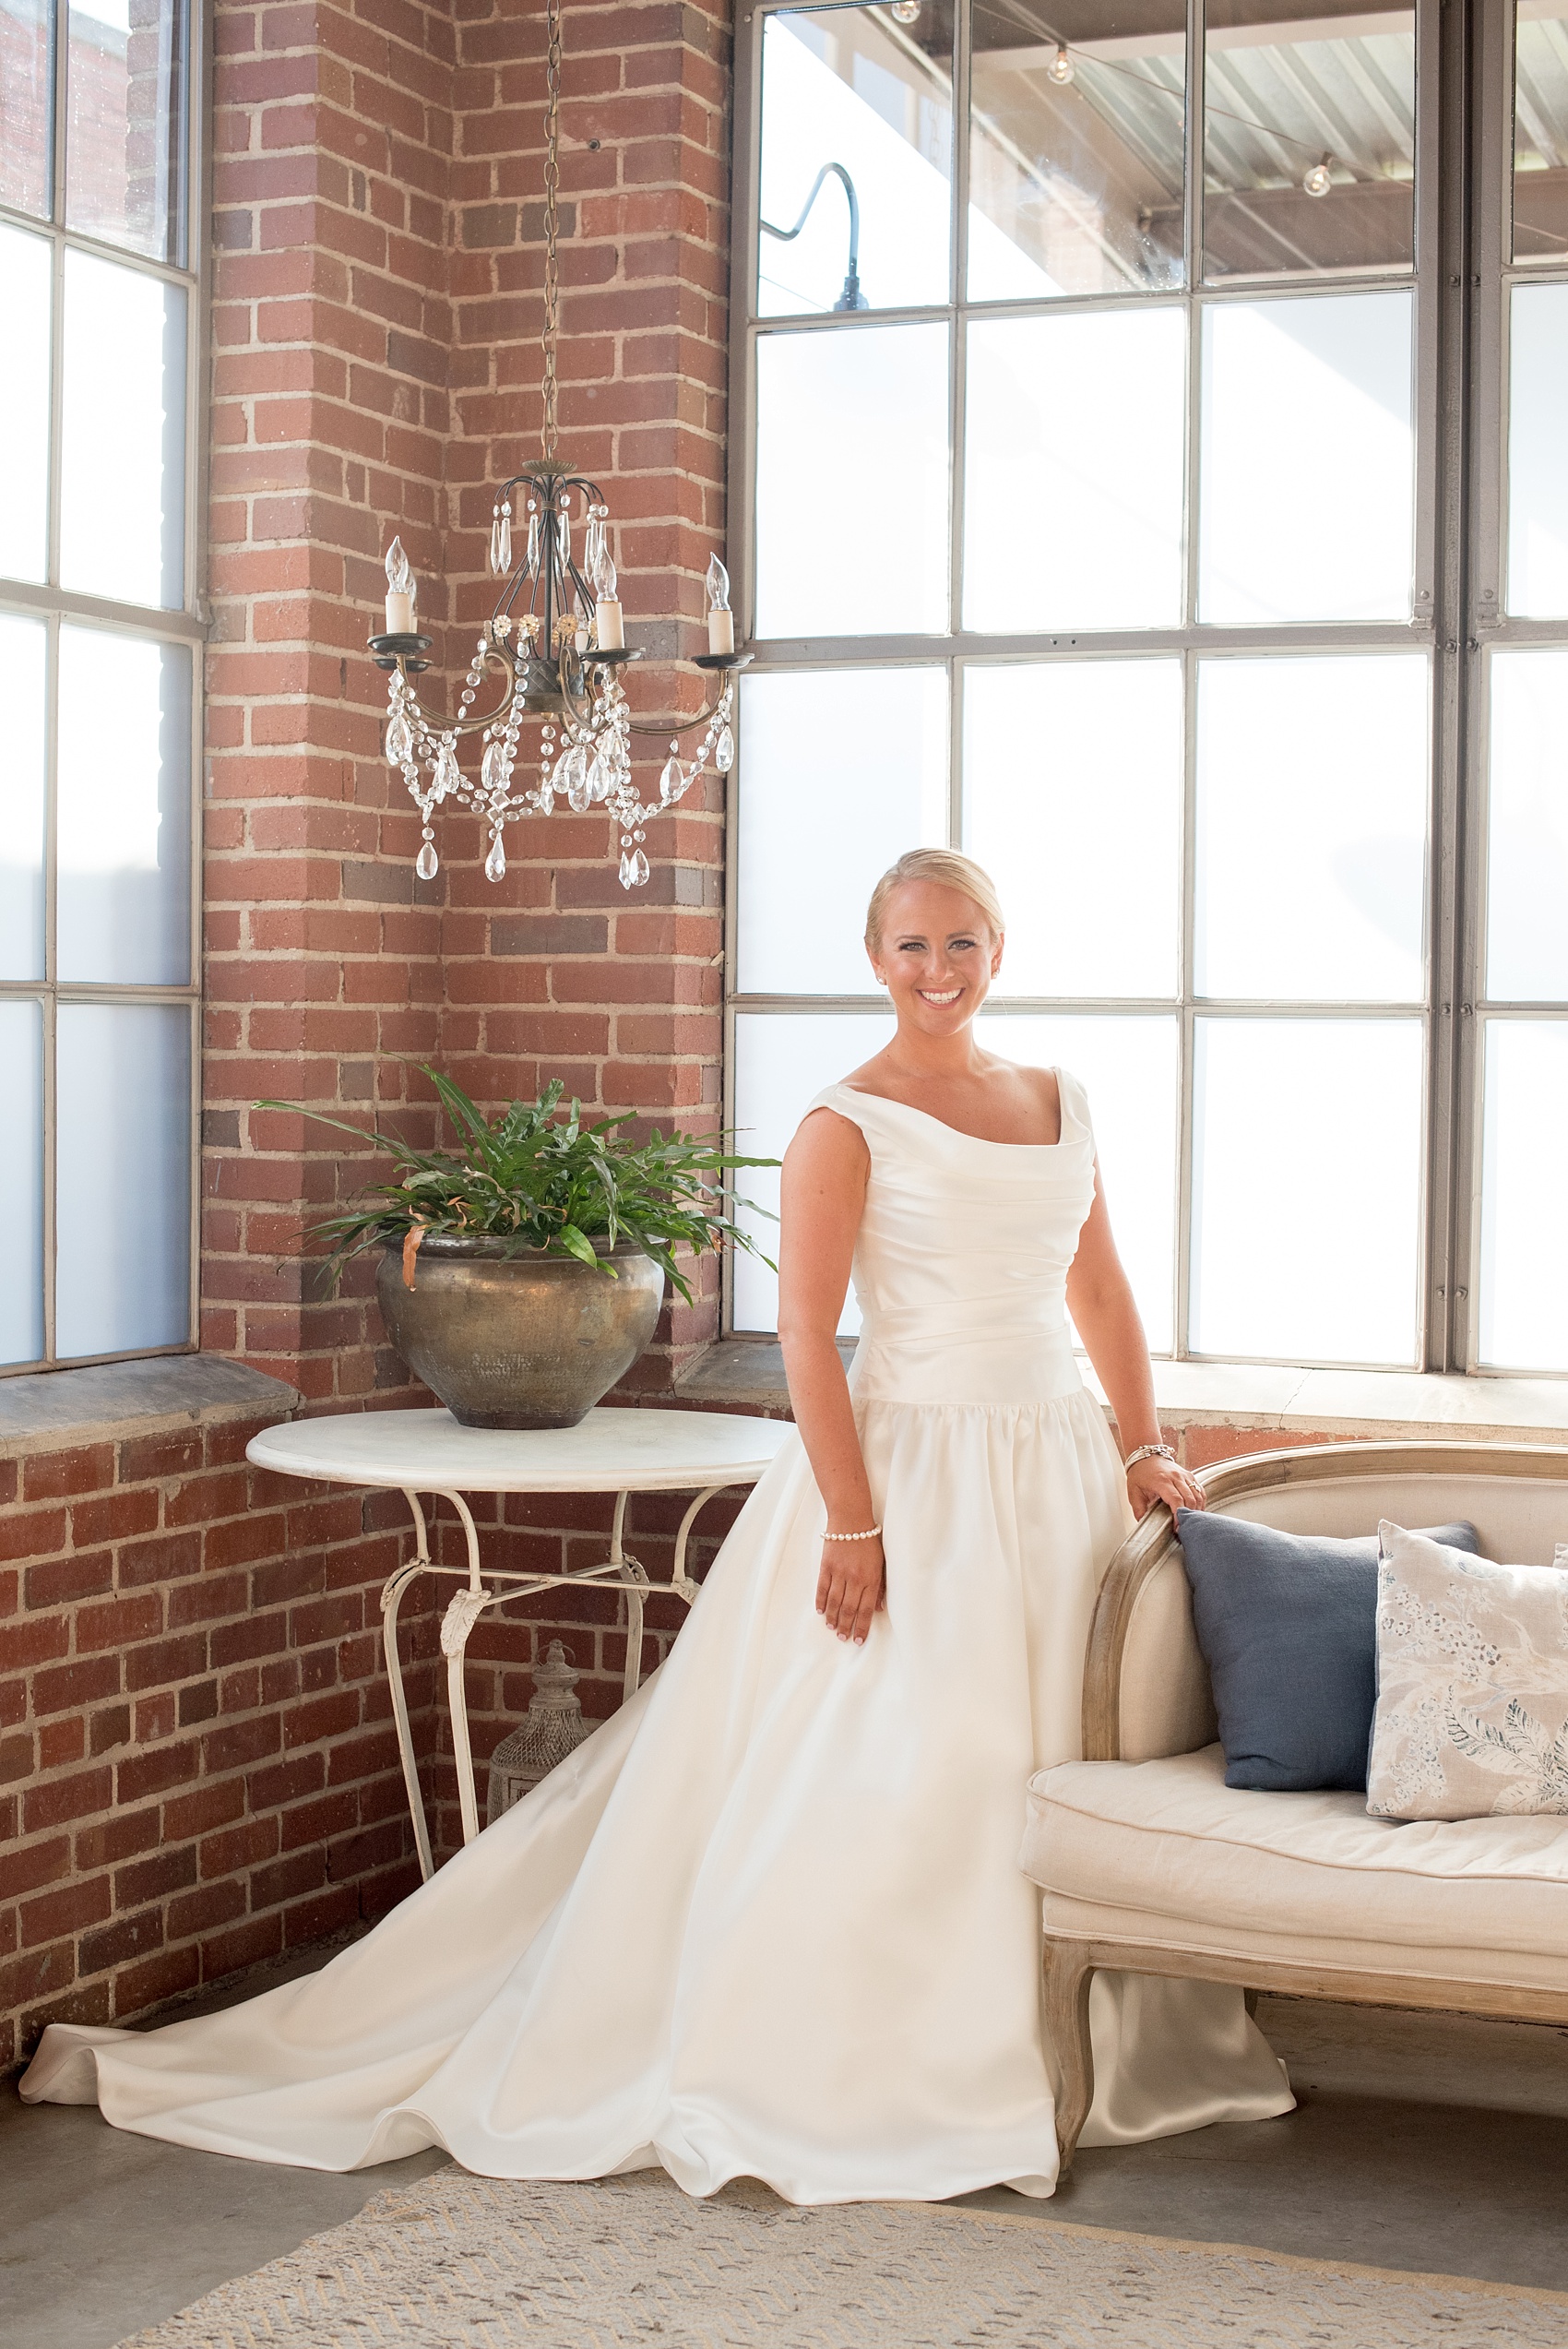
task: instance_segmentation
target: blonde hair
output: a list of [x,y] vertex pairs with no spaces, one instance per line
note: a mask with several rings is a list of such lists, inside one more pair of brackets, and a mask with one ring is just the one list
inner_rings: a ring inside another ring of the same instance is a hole
[[995,886],[980,864],[958,852],[941,848],[918,848],[905,853],[883,874],[873,891],[866,916],[865,944],[873,954],[880,948],[883,921],[888,900],[897,888],[908,882],[930,881],[967,895],[983,914],[994,939],[1000,943],[1004,932],[1004,916]]

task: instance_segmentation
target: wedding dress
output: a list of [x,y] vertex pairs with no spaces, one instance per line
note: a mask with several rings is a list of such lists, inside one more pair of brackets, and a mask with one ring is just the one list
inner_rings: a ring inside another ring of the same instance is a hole
[[[1064,1280],[1092,1195],[1094,1145],[1082,1091],[1062,1074],[1062,1138],[1055,1146],[995,1145],[909,1107],[837,1085],[817,1101],[861,1127],[872,1164],[853,1274],[864,1323],[850,1383],[887,1555],[888,1601],[862,1648],[838,1640],[814,1610],[825,1508],[793,1437],[747,1501],[662,1669],[548,1779],[323,1971],[221,2013],[146,2033],[53,2024],[21,2088],[29,2101],[93,2102],[116,2127],[246,2158],[346,2171],[441,2145],[475,2173],[574,2180],[660,2164],[694,2195],[752,2174],[794,2202],[944,2198],[1004,2181],[1039,2196],[1054,2188],[1053,2055],[1041,2029],[1039,1894],[1016,1866],[1028,1775],[1079,1753],[1081,1672],[1098,1578],[1131,1526],[1123,1478],[1101,1411],[1081,1382],[1064,1315]],[[1235,1988],[1101,1975],[1090,2006],[1099,2085],[1083,2144],[1125,2142],[1290,2109],[1289,2087]]]

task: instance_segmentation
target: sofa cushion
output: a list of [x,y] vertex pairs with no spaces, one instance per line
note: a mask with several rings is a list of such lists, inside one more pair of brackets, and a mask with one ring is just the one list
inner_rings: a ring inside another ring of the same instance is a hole
[[[1215,1512],[1180,1510],[1176,1520],[1193,1599],[1194,1629],[1210,1677],[1229,1786],[1255,1791],[1364,1790],[1376,1688],[1377,1535],[1348,1539],[1292,1534]],[[1433,1537],[1452,1549],[1479,1550],[1479,1536],[1469,1523],[1431,1528]]]
[[1047,1928],[1188,1949],[1253,1952],[1297,1963],[1381,1970],[1392,1965],[1435,1977],[1568,1985],[1568,1820],[1540,1815],[1402,1826],[1370,1817],[1357,1793],[1266,1794],[1227,1788],[1222,1749],[1217,1747],[1143,1764],[1073,1762],[1039,1772],[1030,1783],[1021,1866],[1044,1890]]
[[1368,1779],[1368,1812],[1395,1820],[1468,1820],[1496,1813],[1568,1814],[1568,1574],[1557,1567],[1497,1565],[1384,1522],[1376,1621],[1378,1694]]

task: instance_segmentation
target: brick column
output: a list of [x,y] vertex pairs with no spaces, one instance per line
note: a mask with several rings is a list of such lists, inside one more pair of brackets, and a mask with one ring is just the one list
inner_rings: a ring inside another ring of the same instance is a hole
[[441,890],[413,881],[418,821],[380,756],[386,684],[364,651],[384,593],[383,539],[398,530],[422,579],[422,617],[442,622],[449,315],[445,290],[454,30],[442,6],[379,10],[220,3],[215,133],[210,589],[214,627],[208,662],[206,1192],[203,1343],[288,1377],[318,1403],[357,1401],[409,1383],[383,1338],[362,1274],[329,1301],[299,1254],[299,1231],[365,1175],[326,1129],[250,1107],[259,1096],[303,1099],[364,1123],[384,1103],[396,1116],[410,1096],[404,1061],[433,1056],[439,1046]]

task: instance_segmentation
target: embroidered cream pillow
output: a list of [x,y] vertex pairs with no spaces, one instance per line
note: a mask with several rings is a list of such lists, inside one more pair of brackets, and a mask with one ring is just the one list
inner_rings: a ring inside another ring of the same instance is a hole
[[1385,1521],[1381,1524],[1376,1637],[1378,1686],[1368,1771],[1368,1811],[1391,1819],[1460,1819],[1499,1814],[1568,1813],[1568,1572],[1562,1567],[1505,1566],[1453,1550]]

